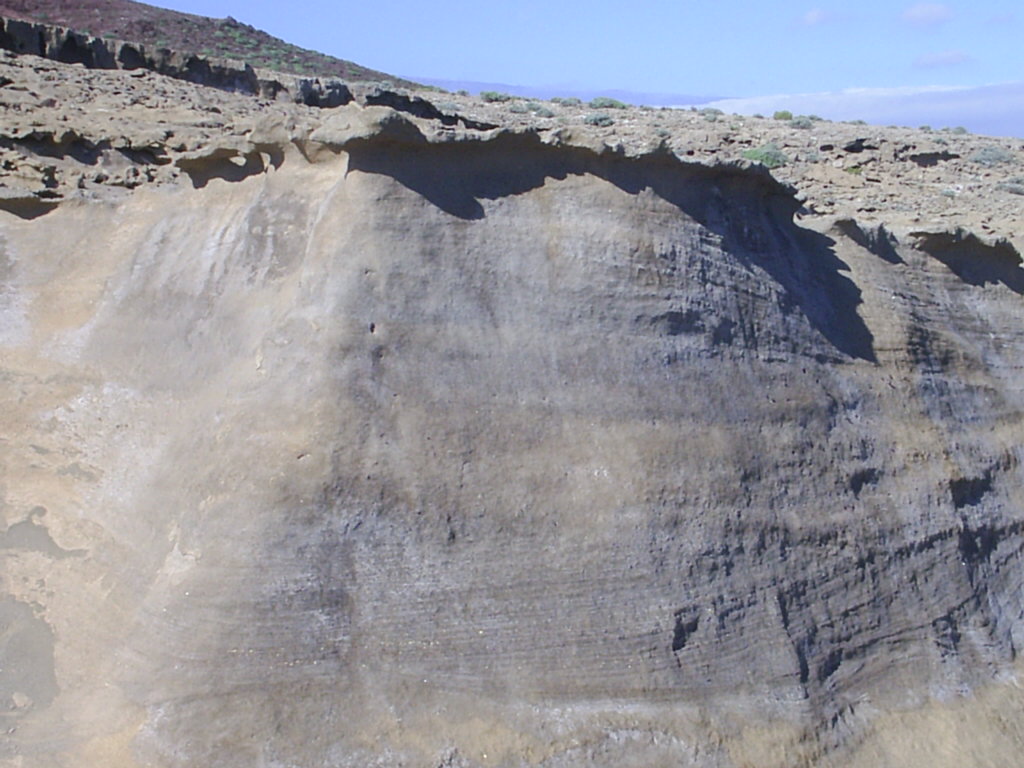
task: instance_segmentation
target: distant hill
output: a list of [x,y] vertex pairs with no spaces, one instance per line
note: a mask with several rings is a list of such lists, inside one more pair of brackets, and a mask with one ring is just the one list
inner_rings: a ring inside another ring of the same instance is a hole
[[404,87],[416,86],[413,82],[314,51],[295,46],[254,27],[231,18],[217,19],[174,11],[128,0],[0,0],[0,15],[68,27],[100,37],[114,38],[206,56],[240,59],[254,66],[303,75],[330,76],[352,81],[386,81]]

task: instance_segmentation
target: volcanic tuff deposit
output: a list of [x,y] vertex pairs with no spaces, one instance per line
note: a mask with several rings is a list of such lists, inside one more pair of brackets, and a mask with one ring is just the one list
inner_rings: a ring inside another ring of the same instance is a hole
[[[1021,146],[1011,140],[820,122],[803,129],[781,121],[652,109],[609,110],[612,126],[588,126],[589,107],[550,104],[551,118],[465,97],[356,87],[332,110],[294,103],[294,92],[229,93],[138,69],[102,71],[9,53],[0,57],[0,495],[0,766],[14,768],[639,766],[999,766],[1015,764],[1024,742],[1017,650],[1024,645],[1021,322]],[[770,140],[790,158],[774,175],[740,156]]]

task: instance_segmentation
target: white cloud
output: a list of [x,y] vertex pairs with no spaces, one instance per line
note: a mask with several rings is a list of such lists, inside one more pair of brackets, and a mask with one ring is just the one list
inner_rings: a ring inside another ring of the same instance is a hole
[[772,114],[775,110],[786,109],[795,113],[805,113],[820,114],[830,119],[840,120],[862,118],[865,112],[880,104],[894,103],[924,94],[945,93],[961,89],[948,87],[928,87],[862,88],[850,88],[836,91],[794,94],[779,94],[748,98],[726,99],[705,105],[720,108],[727,112]]
[[813,26],[821,24],[830,20],[830,15],[825,11],[819,8],[813,8],[805,13],[802,18],[802,23],[807,26]]
[[921,68],[931,68],[953,66],[964,64],[972,61],[972,57],[963,51],[959,50],[950,50],[936,53],[923,55],[914,60],[914,66]]
[[948,5],[928,2],[916,4],[905,9],[902,15],[904,21],[917,26],[935,26],[951,19],[954,14]]
[[730,113],[771,115],[775,110],[788,110],[796,114],[816,114],[832,120],[847,120],[862,119],[870,123],[883,125],[894,124],[914,126],[929,124],[937,127],[962,125],[974,132],[990,135],[1024,137],[1024,81],[997,85],[974,87],[944,87],[852,88],[839,91],[797,94],[783,94],[750,98],[722,100],[699,105],[716,107]]

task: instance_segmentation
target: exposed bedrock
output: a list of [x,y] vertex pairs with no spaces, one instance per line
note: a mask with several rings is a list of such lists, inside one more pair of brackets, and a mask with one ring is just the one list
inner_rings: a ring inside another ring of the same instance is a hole
[[171,51],[165,48],[147,47],[137,43],[103,38],[58,26],[0,17],[0,48],[19,54],[29,54],[71,64],[80,64],[89,68],[106,69],[147,69],[169,76],[225,90],[256,94],[260,93],[261,84],[253,68],[242,62],[204,57],[194,54]]
[[[197,185],[142,188],[117,203],[70,201],[34,220],[3,213],[0,277],[6,532],[0,534],[10,598],[0,604],[2,654],[30,661],[0,670],[0,727],[14,729],[0,756],[32,765],[511,765],[847,765],[890,714],[982,688],[1010,668],[1023,638],[1019,274],[1017,253],[957,234],[890,233],[843,221],[818,232],[795,225],[793,193],[756,168],[686,164],[663,152],[634,158],[502,132],[486,140],[433,143],[402,125],[279,147],[280,156],[249,173],[204,175]],[[758,739],[786,748],[743,757]]]
[[103,38],[63,27],[0,16],[0,48],[15,54],[37,56],[68,64],[78,64],[91,69],[143,70],[224,91],[258,96],[268,100],[287,101],[314,107],[335,108],[355,101],[367,105],[386,106],[423,118],[480,130],[495,129],[495,125],[443,112],[424,97],[394,90],[377,83],[351,84],[336,78],[309,77],[255,68],[246,62],[120,40]]

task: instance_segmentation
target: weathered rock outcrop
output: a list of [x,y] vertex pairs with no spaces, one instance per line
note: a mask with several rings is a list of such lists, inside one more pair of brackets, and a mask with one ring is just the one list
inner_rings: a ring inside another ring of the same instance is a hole
[[[354,101],[352,84],[333,78],[307,77],[266,70],[258,71],[246,62],[216,58],[121,40],[102,38],[68,28],[0,16],[0,49],[19,54],[27,54],[69,64],[80,64],[91,69],[147,70],[161,75],[226,91],[251,95],[273,100],[286,100],[313,107],[332,108]],[[384,88],[379,84],[362,84],[354,87],[361,104],[392,106],[428,119],[439,119],[453,125],[460,123],[458,117],[446,115],[426,99]],[[464,122],[467,127],[481,129],[497,127]]]
[[212,60],[193,53],[183,53],[161,48],[150,50],[140,44],[119,40],[99,38],[82,32],[53,25],[0,17],[0,48],[20,54],[29,54],[71,64],[78,64],[97,69],[147,69],[164,75],[229,91],[257,94],[261,92],[261,84],[253,68],[245,63],[226,60]]
[[[245,113],[219,135],[187,133],[147,143],[155,178],[112,194],[93,181],[28,213],[8,204],[0,214],[0,306],[4,559],[0,758],[12,765],[796,766],[987,764],[1020,748],[1021,695],[1009,681],[1024,635],[1020,297],[1023,271],[1013,242],[941,227],[861,222],[850,216],[793,218],[806,205],[759,165],[682,159],[665,145],[636,152],[577,129],[477,131],[354,103],[329,112]],[[53,179],[125,151],[101,124],[69,138],[8,137],[19,158],[49,158],[52,146],[94,146],[63,153]]]

